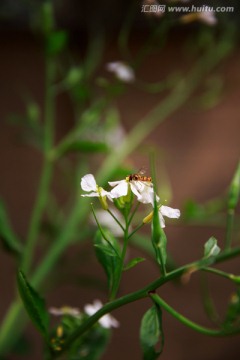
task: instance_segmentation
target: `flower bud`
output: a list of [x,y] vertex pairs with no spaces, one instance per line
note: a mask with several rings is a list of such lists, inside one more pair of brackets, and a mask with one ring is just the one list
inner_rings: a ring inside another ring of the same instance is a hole
[[240,164],[239,164],[232,180],[229,191],[228,200],[228,209],[230,209],[234,210],[236,207],[239,199],[240,189]]
[[108,210],[108,208],[107,197],[105,196],[101,196],[100,194],[99,199],[101,205],[104,210]]
[[143,222],[144,224],[149,223],[152,221],[153,215],[153,211],[151,211],[143,220]]

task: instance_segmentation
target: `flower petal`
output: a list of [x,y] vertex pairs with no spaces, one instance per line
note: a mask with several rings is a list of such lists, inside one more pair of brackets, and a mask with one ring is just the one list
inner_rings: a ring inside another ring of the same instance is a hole
[[115,186],[123,182],[125,182],[125,180],[122,180],[118,181],[108,182],[110,186],[114,187]]
[[94,176],[92,174],[88,174],[84,176],[81,180],[81,186],[84,191],[95,191],[97,190],[97,186]]
[[179,218],[180,216],[180,210],[178,209],[174,209],[170,207],[162,205],[160,208],[160,210],[161,214],[170,218]]
[[117,198],[122,196],[126,196],[128,192],[128,182],[125,180],[124,180],[120,182],[115,188],[111,190],[110,195],[111,193],[112,198]]
[[98,192],[90,192],[92,193],[85,194],[81,194],[82,197],[99,197],[100,196]]
[[165,228],[165,221],[163,216],[159,211],[159,216],[160,224],[162,228]]
[[[152,184],[150,183],[139,181],[133,181],[130,183],[132,192],[137,196],[138,201],[144,203],[144,204],[151,203],[153,206],[154,198],[154,192]],[[157,198],[158,199],[159,199],[158,195]]]

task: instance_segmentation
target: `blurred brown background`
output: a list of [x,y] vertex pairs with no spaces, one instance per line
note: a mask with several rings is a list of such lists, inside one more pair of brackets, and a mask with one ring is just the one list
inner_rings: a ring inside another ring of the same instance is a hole
[[[219,102],[214,107],[202,109],[196,95],[178,111],[158,127],[156,131],[147,138],[145,144],[157,146],[161,151],[173,192],[172,206],[181,209],[186,199],[191,198],[203,202],[224,192],[229,184],[239,158],[239,144],[240,122],[239,116],[240,80],[239,65],[240,55],[238,46],[218,68],[223,80],[223,88]],[[27,26],[27,7],[17,8],[13,5],[12,19],[4,19],[0,36],[1,47],[0,66],[1,91],[0,106],[0,193],[6,204],[14,229],[23,239],[26,233],[42,163],[40,153],[32,147],[21,142],[20,129],[9,125],[6,120],[11,112],[23,113],[22,93],[28,90],[39,103],[43,104],[44,88],[43,78],[44,64],[41,46]],[[166,360],[209,360],[238,359],[240,355],[239,337],[222,338],[211,338],[191,331],[164,312],[165,347],[161,359]],[[96,298],[106,299],[100,291],[89,288],[80,288],[64,274],[65,270],[76,275],[97,275],[102,272],[94,257],[91,245],[79,249],[77,245],[67,252],[59,263],[59,270],[63,280],[52,288],[48,287],[46,297],[49,306],[61,306],[65,304],[80,307]],[[89,22],[93,23],[97,17],[97,9],[109,10],[102,19],[108,27],[119,24],[124,14],[124,3],[101,3],[88,5],[76,1],[62,2],[61,7],[57,1],[57,18],[60,26],[67,26],[71,32],[71,45],[74,52],[80,56],[86,43],[85,29]],[[109,348],[102,360],[140,359],[141,355],[138,337],[138,329],[142,315],[150,305],[150,301],[145,300],[127,306],[114,312],[114,316],[120,321],[121,327],[113,332],[113,337]],[[194,260],[201,256],[204,243],[212,235],[222,242],[224,238],[224,229],[219,227],[189,226],[178,225],[176,221],[176,225],[167,227],[168,247],[174,258],[181,264]],[[174,31],[164,53],[156,52],[146,60],[138,75],[150,81],[159,80],[171,69],[185,68],[188,63],[187,55],[182,44],[187,35],[188,29]],[[199,276],[194,274],[187,285],[167,285],[160,290],[160,295],[185,315],[204,325],[209,326],[200,301]],[[128,91],[117,102],[125,129],[128,130],[159,101],[159,95],[147,94],[130,86]],[[129,271],[122,281],[121,294],[125,294],[140,288],[158,277],[158,268],[149,260]],[[11,256],[1,251],[0,287],[1,291],[0,312],[3,316],[15,292],[14,284],[15,264]],[[227,281],[211,276],[212,292],[220,311],[224,313],[228,299],[234,290],[233,286]],[[58,125],[58,137],[63,136],[72,127],[71,109],[68,97],[61,96],[58,105],[57,119]],[[34,355],[18,357],[14,354],[7,359],[41,359],[41,344],[33,326],[28,325],[27,337],[36,349]],[[108,43],[102,64],[98,70],[99,74],[104,73],[104,62],[118,59],[119,53],[113,36]],[[144,30],[139,19],[138,29],[131,40],[132,49],[138,48],[142,41]],[[147,157],[142,156],[141,149],[130,158],[136,168],[146,164]],[[88,254],[90,261],[76,263],[71,269],[72,260],[82,252]],[[230,261],[225,266],[226,270],[239,274],[239,261]],[[10,10],[10,5],[5,2],[5,9]],[[132,254],[140,254],[136,249],[132,249]]]

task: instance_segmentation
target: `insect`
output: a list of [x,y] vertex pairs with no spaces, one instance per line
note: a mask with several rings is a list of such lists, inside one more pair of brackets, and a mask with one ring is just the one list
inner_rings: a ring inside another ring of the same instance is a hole
[[145,176],[144,173],[145,175],[145,171],[144,169],[140,169],[138,173],[128,175],[127,177],[128,181],[135,181],[148,182],[152,183],[152,178],[149,176]]

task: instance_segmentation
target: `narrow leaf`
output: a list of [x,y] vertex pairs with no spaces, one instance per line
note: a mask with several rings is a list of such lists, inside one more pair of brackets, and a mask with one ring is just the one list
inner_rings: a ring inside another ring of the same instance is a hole
[[93,245],[103,251],[106,255],[111,256],[117,256],[116,252],[110,247],[106,246],[106,244],[95,244]]
[[45,302],[44,301],[35,290],[29,283],[26,278],[22,271],[20,270],[17,275],[18,290],[26,310],[33,323],[43,336],[47,338],[49,320],[49,316],[45,306]]
[[[143,317],[141,322],[140,333],[140,339],[141,345],[143,352],[143,360],[154,360],[158,358],[161,353],[163,349],[164,342],[164,338],[162,326],[162,316],[161,309],[157,304],[148,310]],[[160,349],[156,351],[156,345],[160,342]]]
[[20,254],[22,250],[22,245],[10,226],[9,220],[7,215],[5,207],[2,201],[0,201],[0,239],[2,242],[4,247],[9,251],[15,253]]
[[210,257],[214,257],[218,255],[220,251],[220,247],[217,244],[217,239],[216,239],[213,237],[212,237],[205,243],[204,248],[204,257],[206,258]]
[[145,261],[145,259],[141,257],[137,257],[131,260],[130,261],[124,268],[124,270],[128,270],[132,268],[138,264],[139,263]]

